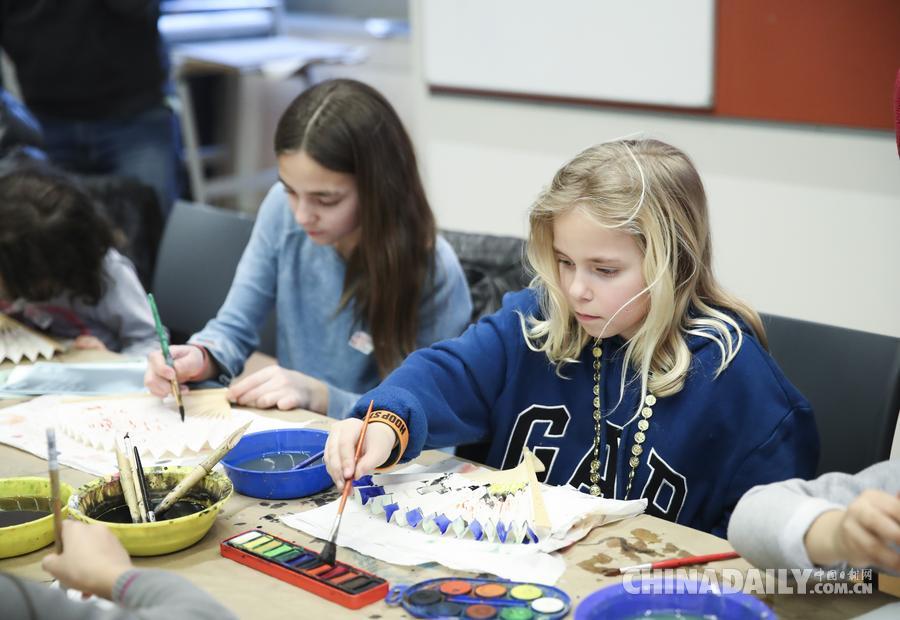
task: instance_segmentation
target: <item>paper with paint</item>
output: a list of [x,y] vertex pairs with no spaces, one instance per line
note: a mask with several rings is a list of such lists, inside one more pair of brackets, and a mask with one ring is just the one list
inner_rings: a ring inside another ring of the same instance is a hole
[[515,468],[500,471],[483,469],[473,465],[437,476],[428,471],[417,481],[414,474],[378,476],[377,481],[371,475],[354,482],[354,498],[374,516],[401,527],[421,528],[425,533],[490,542],[498,541],[505,544],[536,543],[550,533],[551,525],[536,476],[536,470],[543,471],[544,465],[525,448],[521,463]]
[[308,422],[292,423],[269,418],[243,410],[230,408],[222,390],[199,390],[185,394],[186,418],[183,423],[174,404],[150,395],[134,395],[119,397],[73,399],[54,395],[43,396],[22,404],[0,410],[0,442],[24,450],[42,458],[46,458],[45,428],[56,427],[61,464],[97,475],[113,474],[118,470],[113,445],[116,438],[128,433],[147,464],[197,465],[238,428],[251,421],[248,433],[281,428],[303,428]]
[[29,328],[4,314],[0,312],[0,362],[9,359],[16,365],[24,358],[32,362],[36,361],[40,356],[50,360],[55,353],[63,350],[62,344],[57,341]]
[[[343,524],[336,543],[393,564],[413,565],[437,562],[451,569],[478,572],[486,571],[502,578],[553,585],[565,571],[565,562],[555,551],[580,540],[594,527],[640,514],[646,509],[646,499],[624,501],[593,497],[567,486],[557,487],[538,484],[549,524],[548,533],[537,541],[520,544],[501,542],[499,538],[477,540],[472,536],[459,537],[448,528],[442,535],[439,529],[428,533],[421,526],[423,519],[414,526],[387,521],[384,514],[375,515],[358,501],[348,503],[343,516]],[[312,510],[283,516],[282,520],[286,525],[320,538],[326,539],[337,510],[336,501]],[[397,473],[425,473],[427,469],[417,465],[412,465]],[[459,461],[451,459],[442,464],[448,472],[459,467]]]
[[101,395],[145,392],[143,381],[147,360],[125,363],[61,363],[39,362],[29,365],[16,366],[0,383],[0,394],[32,396],[51,394]]

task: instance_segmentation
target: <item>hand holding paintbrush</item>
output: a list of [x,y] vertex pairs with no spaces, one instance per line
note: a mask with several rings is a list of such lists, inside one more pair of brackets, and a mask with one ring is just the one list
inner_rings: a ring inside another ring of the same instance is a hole
[[50,498],[51,510],[53,514],[55,551],[59,555],[63,550],[61,505],[58,455],[56,445],[55,428],[47,428],[46,432],[48,449],[48,464],[50,484]]
[[[169,347],[168,338],[162,325],[159,313],[152,293],[148,293],[148,300],[153,316],[157,333],[160,341],[161,348],[166,364],[175,371],[174,362]],[[176,377],[171,380],[172,388],[172,392],[178,406],[182,422],[185,418],[185,412],[179,383]]]
[[[334,565],[336,558],[336,540],[341,521],[344,508],[352,486],[352,479],[348,478],[344,481],[344,485],[341,498],[334,523],[330,534],[329,539],[320,555],[320,559],[327,564]],[[354,463],[358,463],[364,443],[366,433],[370,420],[374,405],[374,400],[371,400],[366,414],[357,443],[354,460]]]

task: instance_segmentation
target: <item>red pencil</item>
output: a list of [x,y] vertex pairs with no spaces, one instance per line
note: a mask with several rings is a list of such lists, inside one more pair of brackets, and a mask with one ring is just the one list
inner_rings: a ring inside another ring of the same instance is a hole
[[703,564],[710,562],[721,561],[738,558],[740,557],[738,553],[734,552],[721,553],[683,557],[636,565],[620,568],[618,572],[622,573],[670,568],[674,568],[683,566]]

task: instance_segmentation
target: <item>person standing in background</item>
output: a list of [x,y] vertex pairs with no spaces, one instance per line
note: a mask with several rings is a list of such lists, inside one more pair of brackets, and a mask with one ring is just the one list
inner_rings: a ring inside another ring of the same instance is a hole
[[83,174],[110,174],[132,177],[154,188],[164,218],[177,197],[177,124],[172,110],[165,104],[165,87],[168,75],[168,61],[158,30],[159,0],[97,0],[72,2],[61,0],[0,0],[0,46],[14,64],[23,99],[43,126],[45,150],[53,163],[67,170]]

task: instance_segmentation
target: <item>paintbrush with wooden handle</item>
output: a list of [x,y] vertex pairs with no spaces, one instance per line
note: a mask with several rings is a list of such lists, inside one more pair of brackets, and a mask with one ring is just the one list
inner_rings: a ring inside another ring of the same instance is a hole
[[[345,481],[341,498],[336,516],[329,539],[319,556],[322,561],[330,565],[334,565],[336,558],[336,540],[341,521],[344,508],[352,486],[352,478]],[[374,405],[374,400],[371,400],[368,408],[358,440],[354,460],[354,468],[358,463],[364,442],[364,440]]]
[[216,450],[194,469],[185,476],[173,490],[168,493],[156,508],[152,510],[155,516],[161,515],[179,500],[196,484],[212,471],[215,466],[238,442],[251,423],[251,421],[234,431]]

